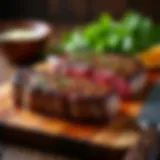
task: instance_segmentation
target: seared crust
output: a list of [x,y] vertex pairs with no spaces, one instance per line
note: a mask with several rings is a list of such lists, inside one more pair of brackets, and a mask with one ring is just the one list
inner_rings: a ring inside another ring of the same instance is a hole
[[[79,121],[88,122],[92,121],[96,122],[103,121],[103,122],[113,118],[118,113],[119,107],[119,97],[123,98],[129,98],[134,96],[142,90],[143,90],[146,84],[146,80],[147,78],[143,67],[137,59],[129,57],[123,57],[115,55],[108,55],[95,59],[87,64],[86,61],[77,63],[69,61],[66,59],[60,60],[60,57],[54,64],[53,72],[51,75],[52,69],[47,73],[43,73],[35,71],[34,72],[26,69],[20,70],[17,73],[13,82],[13,98],[16,105],[20,105],[29,107],[30,109],[38,111],[53,116],[70,119],[74,121]],[[49,65],[51,66],[51,62]]]

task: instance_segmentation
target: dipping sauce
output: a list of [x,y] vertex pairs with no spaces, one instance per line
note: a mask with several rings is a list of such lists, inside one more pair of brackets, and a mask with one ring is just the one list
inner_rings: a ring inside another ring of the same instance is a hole
[[0,41],[20,41],[18,40],[24,41],[33,40],[41,38],[46,32],[47,31],[46,28],[42,27],[39,28],[35,30],[36,29],[22,28],[16,28],[10,29],[5,31],[0,34]]

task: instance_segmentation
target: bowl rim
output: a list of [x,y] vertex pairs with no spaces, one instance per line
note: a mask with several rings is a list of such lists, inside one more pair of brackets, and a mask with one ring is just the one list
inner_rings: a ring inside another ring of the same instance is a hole
[[0,39],[0,43],[25,43],[39,41],[46,38],[50,35],[52,35],[54,30],[51,24],[48,22],[44,20],[34,19],[12,19],[8,20],[0,21],[0,34],[10,29],[15,28],[31,28],[29,29],[34,30],[35,32],[39,25],[40,26],[44,28],[45,28],[45,33],[43,33],[43,35],[33,38],[23,39],[10,39],[2,41]]

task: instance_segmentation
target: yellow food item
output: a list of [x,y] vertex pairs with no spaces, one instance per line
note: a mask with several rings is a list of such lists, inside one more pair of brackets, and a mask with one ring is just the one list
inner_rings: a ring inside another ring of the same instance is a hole
[[154,52],[160,52],[160,45],[155,45],[157,46],[152,47],[150,50]]
[[139,54],[138,57],[147,68],[151,68],[160,67],[160,45],[158,45],[153,47],[147,51],[145,51]]

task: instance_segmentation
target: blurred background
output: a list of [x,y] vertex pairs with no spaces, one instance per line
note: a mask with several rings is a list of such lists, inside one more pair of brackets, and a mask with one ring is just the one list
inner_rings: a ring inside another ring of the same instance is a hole
[[[0,63],[0,84],[8,81],[16,69],[17,66],[12,63],[8,63],[7,59],[9,56],[13,63],[16,60],[28,66],[28,61],[40,60],[50,53],[76,53],[83,53],[80,51],[88,51],[90,57],[90,53],[117,53],[121,56],[125,53],[132,56],[137,56],[142,49],[150,49],[140,57],[143,61],[148,72],[152,79],[159,77],[160,72],[155,69],[160,68],[160,26],[158,25],[160,21],[160,0],[0,0],[0,20],[21,19],[40,19],[48,21],[53,25],[53,33],[51,28],[48,24],[49,30],[46,35],[34,40],[33,32],[37,33],[36,31],[42,24],[30,22],[31,26],[25,23],[21,26],[28,30],[33,31],[30,39],[27,41],[19,36],[18,41],[10,36],[9,37],[9,41],[5,41],[5,36],[2,38],[3,46],[0,50]],[[26,124],[32,127],[44,129],[47,138],[50,142],[46,142],[47,146],[52,148],[52,142],[48,137],[48,131],[54,132],[54,128],[52,125],[52,120],[40,121],[45,125],[41,127],[38,119],[35,126],[32,123],[32,115],[24,117],[24,121],[22,120],[23,116],[16,114],[16,118],[7,110],[2,107],[3,112],[0,115],[4,114],[4,119],[8,121],[6,117],[12,117],[9,122],[15,121],[11,124],[19,124],[25,127]],[[122,138],[112,142],[118,144],[124,141],[131,143],[136,135],[139,135],[139,131],[132,135],[130,131],[131,124],[129,118],[129,124],[127,118],[127,123],[121,122],[116,126],[120,126],[120,130],[124,128],[124,132],[128,131],[128,125],[129,127],[129,137],[131,138],[131,142],[126,138],[126,134],[120,134],[115,126],[116,135],[113,133],[113,139],[118,135],[122,136]],[[74,28],[74,24],[78,26],[85,24],[90,21],[97,18],[101,14],[102,16],[95,23],[96,25],[87,24],[85,34],[79,30],[68,32],[68,38],[61,40],[60,35],[67,30]],[[31,155],[34,159],[31,152],[25,151],[27,154],[22,153],[24,157],[21,158],[21,150],[19,148],[15,150],[13,146],[13,151],[9,148],[7,152],[9,158],[1,160],[10,160],[14,157],[19,160],[30,159],[27,155]],[[139,100],[137,105],[131,101],[129,105],[126,103],[122,109],[127,116],[132,114],[137,115],[137,109],[139,112]],[[85,132],[86,128],[78,129],[71,124],[71,130],[68,128],[68,135],[72,136],[71,132],[77,136],[81,135],[90,139],[89,134],[93,131],[91,130]],[[128,90],[124,93],[130,95],[131,88],[129,88],[130,82],[122,77],[122,82],[115,80],[120,84],[121,91]],[[125,13],[129,10],[137,11],[138,14],[127,14],[128,16],[118,23],[114,23],[112,16],[116,19],[120,18]],[[31,137],[29,133],[28,140],[26,137],[27,133],[24,129],[24,133],[20,131],[20,135],[26,135],[21,138],[18,133],[17,140],[13,140],[20,142],[24,137],[24,143],[28,144]],[[9,139],[16,137],[16,131],[8,132],[5,130],[2,134],[5,138],[8,141],[7,134]],[[44,148],[43,137],[41,142],[41,138],[36,137],[36,134],[33,136],[36,140],[32,142],[35,146],[41,143]],[[100,132],[100,138],[103,142],[106,136],[112,137],[112,136],[106,134],[106,130],[102,130],[102,135]],[[22,28],[18,23],[12,25],[8,22],[6,26],[9,28]],[[150,114],[145,116],[147,118],[147,122],[151,122],[148,117],[154,117],[152,112],[143,112]],[[111,14],[111,20],[106,16],[102,14],[104,12]],[[84,152],[91,154],[91,150],[84,147]],[[0,155],[5,154],[3,150],[1,152],[1,142],[0,144]],[[151,19],[147,19],[142,16],[139,20],[141,14],[150,18]],[[0,31],[2,26],[2,31],[6,29],[0,23]],[[134,67],[131,62],[131,76]],[[153,78],[149,70],[154,70]],[[78,153],[82,153],[76,146],[75,150],[78,149]],[[22,35],[28,35],[24,30]],[[94,149],[93,150],[93,157],[96,155]],[[145,141],[152,138],[146,137]],[[153,138],[153,140],[157,143],[157,139]],[[74,152],[74,148],[71,144],[71,148]],[[105,23],[100,22],[108,22],[106,27]],[[151,24],[152,20],[156,24]],[[139,92],[142,94],[140,86]],[[146,156],[149,151],[147,151],[144,156]],[[39,159],[43,159],[41,154]],[[58,145],[57,140],[54,144]],[[155,108],[155,113],[157,112],[157,108]],[[156,48],[152,47],[157,44]],[[17,92],[18,96],[22,95]],[[67,144],[65,140],[63,144]],[[151,107],[155,106],[155,102],[152,106]],[[98,153],[101,153],[98,148]],[[138,151],[137,154],[142,153]],[[146,80],[147,84],[148,85],[148,80]],[[62,143],[63,149],[65,148]],[[9,153],[12,152],[13,156]],[[7,103],[7,109],[9,108]],[[97,132],[94,129],[93,132]],[[35,23],[37,24],[35,28]],[[128,29],[126,33],[126,28]],[[133,129],[135,133],[134,126]],[[35,130],[32,131],[36,133]]]
[[87,21],[93,19],[98,16],[100,12],[106,11],[110,13],[116,18],[120,17],[124,12],[125,11],[129,9],[133,9],[139,11],[145,15],[149,16],[153,18],[154,22],[160,22],[160,10],[159,12],[160,1],[158,0],[0,0],[0,19],[9,19],[26,18],[30,18],[45,19],[53,22],[64,23],[82,23]]

